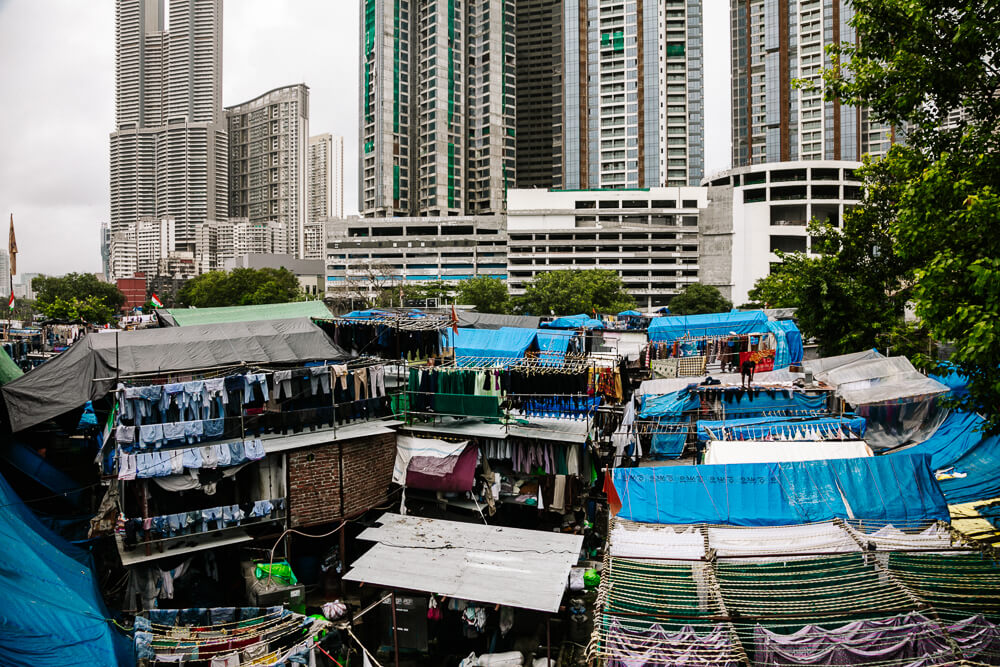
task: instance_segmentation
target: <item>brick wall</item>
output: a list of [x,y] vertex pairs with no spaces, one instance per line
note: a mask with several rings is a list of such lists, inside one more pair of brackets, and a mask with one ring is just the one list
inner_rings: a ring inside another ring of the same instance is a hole
[[351,517],[384,502],[391,482],[396,450],[396,433],[368,437],[328,444],[296,451],[288,454],[290,523],[296,527],[326,523],[341,519],[340,502],[339,448],[343,445],[344,487],[344,515]]

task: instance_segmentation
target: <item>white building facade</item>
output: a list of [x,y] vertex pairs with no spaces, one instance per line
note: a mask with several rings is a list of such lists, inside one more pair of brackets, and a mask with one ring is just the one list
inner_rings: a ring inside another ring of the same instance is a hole
[[308,206],[307,223],[313,223],[325,218],[343,218],[344,197],[343,167],[344,148],[343,137],[327,133],[323,133],[309,138],[307,173]]
[[549,271],[599,269],[612,270],[619,274],[628,292],[645,308],[667,305],[671,297],[699,279],[699,217],[709,204],[707,188],[686,186],[627,190],[548,191],[532,189],[512,190],[508,193],[508,287],[512,295],[523,294],[527,283],[535,276]]
[[701,239],[700,250],[701,282],[715,286],[737,306],[747,302],[747,294],[757,280],[768,275],[782,260],[775,252],[799,252],[816,255],[806,226],[813,218],[841,227],[844,213],[860,202],[862,185],[854,173],[861,163],[850,161],[797,161],[747,166],[725,171],[706,182],[709,205],[701,218]]
[[369,294],[378,286],[398,286],[438,280],[453,284],[474,277],[485,276],[507,279],[507,244],[503,216],[458,216],[367,218],[350,216],[327,223],[326,276],[327,296],[338,297],[350,292]]

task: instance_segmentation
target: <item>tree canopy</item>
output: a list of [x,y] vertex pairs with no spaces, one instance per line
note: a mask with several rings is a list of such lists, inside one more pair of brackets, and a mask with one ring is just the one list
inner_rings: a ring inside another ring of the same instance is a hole
[[518,309],[524,313],[541,316],[552,314],[562,315],[597,312],[614,313],[634,307],[635,301],[626,291],[619,275],[613,270],[592,269],[588,270],[559,270],[536,275],[526,286],[525,294],[516,300]]
[[674,315],[686,315],[727,312],[731,310],[732,304],[729,300],[725,299],[716,287],[697,283],[687,285],[681,293],[672,297],[669,303],[670,313]]
[[268,268],[258,269],[238,268],[229,272],[221,271],[214,271],[203,274],[188,281],[180,290],[177,297],[180,303],[190,307],[212,307],[282,303],[303,300],[305,296],[300,288],[297,277],[289,270],[284,268]]
[[[964,407],[983,413],[992,432],[1000,432],[1000,237],[1000,135],[997,124],[1000,113],[1000,3],[957,0],[853,0],[856,41],[831,48],[834,68],[824,73],[826,98],[870,108],[872,117],[905,131],[906,146],[895,146],[882,161],[866,168],[865,195],[856,222],[869,221],[885,243],[869,243],[862,249],[871,256],[872,274],[883,278],[857,310],[875,320],[883,313],[899,313],[900,303],[910,299],[918,317],[935,338],[954,343],[952,362],[971,380]],[[880,305],[874,298],[879,289],[886,296]]]
[[500,279],[482,276],[462,281],[458,287],[458,302],[465,305],[472,305],[479,313],[495,313],[500,314],[507,313],[511,306],[510,299],[506,283]]
[[32,287],[36,294],[35,306],[48,318],[62,320],[80,320],[101,325],[110,322],[125,302],[125,297],[114,285],[100,281],[91,273],[71,273],[61,277],[38,276],[32,280]]

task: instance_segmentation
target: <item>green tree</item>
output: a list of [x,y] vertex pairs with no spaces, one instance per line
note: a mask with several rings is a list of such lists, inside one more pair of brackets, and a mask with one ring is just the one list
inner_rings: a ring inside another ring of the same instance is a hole
[[[442,280],[436,280],[434,281],[423,281],[413,284],[409,284],[402,287],[404,298],[404,302],[425,302],[429,300],[435,300],[440,304],[451,300],[456,292],[456,288]],[[389,296],[398,295],[398,288],[389,287],[387,290]]]
[[301,300],[303,295],[296,276],[286,268],[270,268],[256,269],[238,268],[229,272],[215,271],[203,274],[188,281],[178,292],[178,301],[186,306],[199,307],[212,307],[284,303]]
[[483,276],[462,281],[458,288],[458,302],[465,305],[472,305],[479,313],[497,313],[501,314],[509,312],[511,304],[506,283],[501,279]]
[[561,270],[538,274],[526,286],[524,295],[517,300],[517,307],[521,312],[542,316],[551,314],[566,315],[582,313],[589,314],[593,312],[614,313],[634,307],[635,301],[626,291],[618,273],[610,270],[593,269],[589,270]]
[[896,242],[891,233],[895,202],[900,198],[898,169],[892,160],[866,161],[857,174],[866,182],[860,206],[846,212],[841,229],[829,222],[812,221],[809,226],[814,251],[824,253],[819,257],[808,257],[801,253],[780,253],[783,264],[770,275],[757,281],[748,296],[752,301],[774,307],[796,307],[796,320],[806,336],[817,339],[823,354],[834,355],[872,348],[914,349],[907,342],[916,334],[903,322],[905,306],[912,294],[913,270],[895,251]]
[[36,295],[35,306],[47,317],[53,319],[81,320],[98,324],[109,323],[125,303],[125,297],[114,285],[100,281],[92,274],[71,273],[61,277],[39,276],[33,279],[32,286]]
[[996,232],[1000,211],[1000,134],[996,131],[1000,110],[1000,3],[957,0],[853,0],[856,43],[844,43],[830,50],[835,66],[824,74],[826,98],[870,108],[874,118],[906,130],[906,147],[896,146],[879,167],[892,181],[893,198],[885,215],[892,254],[879,254],[878,261],[898,262],[900,282],[906,285],[919,318],[935,338],[954,343],[952,360],[971,381],[964,406],[984,413],[991,431],[1000,433],[1000,235]]
[[727,312],[731,310],[732,304],[729,300],[725,299],[716,287],[694,283],[686,286],[682,292],[672,297],[669,303],[670,313],[674,315],[686,315]]

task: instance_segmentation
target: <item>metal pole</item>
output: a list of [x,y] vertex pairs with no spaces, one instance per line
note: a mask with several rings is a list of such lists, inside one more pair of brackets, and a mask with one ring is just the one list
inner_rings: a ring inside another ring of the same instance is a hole
[[393,628],[393,637],[394,659],[395,667],[399,667],[399,657],[398,634],[397,626],[396,603],[396,598],[395,591],[392,590],[391,605]]

